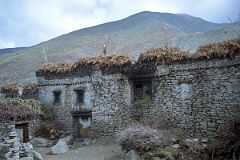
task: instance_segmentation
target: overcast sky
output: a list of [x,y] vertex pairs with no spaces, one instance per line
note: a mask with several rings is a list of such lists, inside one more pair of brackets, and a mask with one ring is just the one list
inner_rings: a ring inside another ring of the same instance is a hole
[[218,23],[229,22],[228,17],[233,21],[239,20],[240,6],[240,0],[0,0],[0,48],[16,47],[25,46],[30,46],[50,39],[63,34],[79,29],[103,23],[105,22],[118,20],[139,12],[149,10],[147,11],[178,13],[185,13],[193,16],[200,17],[206,20]]

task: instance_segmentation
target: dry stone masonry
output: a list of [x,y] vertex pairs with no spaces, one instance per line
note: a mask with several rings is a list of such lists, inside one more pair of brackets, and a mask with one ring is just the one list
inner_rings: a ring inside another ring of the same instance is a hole
[[[240,56],[238,55],[233,58],[217,58],[201,60],[187,60],[169,64],[159,64],[156,66],[150,64],[142,64],[139,70],[139,64],[134,64],[128,67],[124,70],[113,72],[107,72],[101,69],[89,72],[89,75],[76,72],[64,75],[58,74],[53,76],[49,75],[37,75],[39,84],[38,99],[43,102],[52,107],[56,119],[73,128],[75,136],[85,136],[89,132],[83,129],[87,124],[90,116],[91,124],[87,126],[90,131],[90,135],[95,137],[99,136],[112,135],[126,126],[136,121],[132,113],[138,110],[137,105],[133,107],[135,90],[141,88],[144,90],[145,82],[150,82],[151,101],[147,105],[142,108],[139,117],[138,121],[145,121],[153,119],[174,128],[178,128],[187,131],[189,136],[202,137],[214,137],[217,133],[219,129],[229,121],[239,118],[240,102]],[[73,118],[75,111],[92,113],[84,116],[80,113],[78,118]],[[58,103],[54,103],[57,99]]]

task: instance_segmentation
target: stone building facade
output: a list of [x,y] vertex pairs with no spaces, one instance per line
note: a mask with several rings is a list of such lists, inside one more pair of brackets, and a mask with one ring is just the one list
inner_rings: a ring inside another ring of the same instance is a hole
[[[37,75],[39,88],[38,91],[38,99],[54,109],[54,118],[73,128],[73,132],[77,137],[92,136],[96,137],[101,136],[112,135],[126,126],[134,122],[138,121],[142,122],[151,119],[158,121],[174,128],[178,128],[187,131],[189,136],[201,137],[205,136],[214,137],[219,129],[229,121],[240,117],[240,54],[231,59],[220,59],[218,58],[206,60],[189,60],[181,61],[171,64],[164,64],[156,65],[146,64],[139,66],[136,63],[126,67],[126,70],[119,72],[106,72],[102,70],[94,70],[85,74],[81,72],[68,73],[67,75],[56,74],[56,75]],[[134,105],[136,90],[142,91],[147,88],[150,99],[145,107],[139,107]],[[140,111],[137,118],[135,112]]]

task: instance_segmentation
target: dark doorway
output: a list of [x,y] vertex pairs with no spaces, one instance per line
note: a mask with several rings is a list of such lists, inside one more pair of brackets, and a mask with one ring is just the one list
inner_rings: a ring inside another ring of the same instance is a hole
[[28,127],[28,123],[18,123],[20,124],[15,124],[15,127],[17,132],[20,139],[20,142],[25,143],[29,141],[29,134]]

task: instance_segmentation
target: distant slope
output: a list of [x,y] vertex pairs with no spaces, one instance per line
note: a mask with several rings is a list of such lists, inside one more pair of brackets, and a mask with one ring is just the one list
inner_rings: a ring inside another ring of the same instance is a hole
[[79,30],[60,36],[32,47],[7,54],[0,55],[0,84],[8,82],[19,81],[25,83],[34,80],[35,75],[34,71],[45,62],[43,51],[47,53],[48,62],[56,62],[60,61],[71,62],[82,56],[93,56],[101,53],[103,45],[109,43],[107,49],[109,54],[127,54],[135,58],[142,52],[149,48],[158,47],[162,47],[165,45],[172,47],[178,47],[187,50],[194,51],[198,46],[212,42],[217,42],[240,37],[240,24],[218,24],[209,22],[202,19],[183,14],[158,13],[154,12],[142,12],[121,20],[107,23]]
[[0,55],[7,54],[7,53],[11,53],[23,50],[27,48],[28,47],[19,47],[15,48],[8,48],[0,49]]

